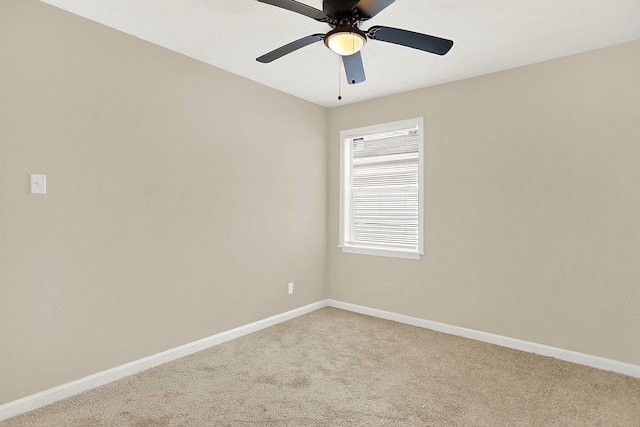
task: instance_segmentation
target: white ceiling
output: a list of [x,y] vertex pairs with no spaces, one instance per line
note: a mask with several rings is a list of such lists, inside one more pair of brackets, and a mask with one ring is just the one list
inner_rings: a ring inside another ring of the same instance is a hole
[[[267,64],[258,63],[255,58],[293,40],[315,33],[326,33],[330,27],[299,14],[252,0],[41,0],[53,5],[148,41],[325,107],[332,107],[467,78],[640,39],[640,0],[398,0],[374,18],[361,25],[364,30],[376,24],[411,30],[454,40],[454,46],[446,56],[440,56],[384,42],[369,41],[362,52],[367,81],[357,85],[347,86],[343,70],[339,80],[340,57],[330,51],[320,41]],[[300,0],[321,10],[323,0]],[[342,101],[337,100],[339,82],[342,87]]]

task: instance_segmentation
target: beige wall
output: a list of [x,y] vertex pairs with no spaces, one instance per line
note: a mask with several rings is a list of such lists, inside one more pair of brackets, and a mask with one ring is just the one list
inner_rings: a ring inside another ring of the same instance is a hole
[[[566,58],[331,110],[329,139],[328,280],[331,298],[352,303],[568,349],[640,365],[640,41]],[[426,256],[417,261],[343,254],[338,248],[339,130],[419,116],[425,118],[426,202]]]
[[[327,110],[33,0],[1,0],[0,13],[0,404],[115,366],[326,298],[325,288],[326,184]],[[29,195],[28,174],[47,173],[48,195]],[[296,282],[295,294],[287,295],[287,282]]]
[[[327,297],[358,304],[587,353],[640,365],[640,262],[640,166],[640,42],[327,111],[316,106],[32,0],[0,1],[0,404],[60,384]],[[343,254],[338,250],[339,130],[424,115],[426,140],[426,256],[417,261]],[[47,173],[49,190],[47,196],[28,195],[29,173]],[[285,294],[288,281],[297,282],[294,296]]]

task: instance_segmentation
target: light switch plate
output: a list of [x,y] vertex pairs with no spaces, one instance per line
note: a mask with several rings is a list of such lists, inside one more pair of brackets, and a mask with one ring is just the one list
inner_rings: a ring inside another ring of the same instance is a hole
[[30,174],[30,184],[31,194],[46,194],[46,175],[42,174]]

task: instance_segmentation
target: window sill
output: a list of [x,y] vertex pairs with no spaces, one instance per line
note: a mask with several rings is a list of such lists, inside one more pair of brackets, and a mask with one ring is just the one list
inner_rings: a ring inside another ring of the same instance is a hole
[[424,253],[413,252],[409,251],[396,250],[376,248],[363,247],[353,246],[348,246],[339,246],[344,253],[348,253],[366,255],[380,256],[398,258],[419,260]]

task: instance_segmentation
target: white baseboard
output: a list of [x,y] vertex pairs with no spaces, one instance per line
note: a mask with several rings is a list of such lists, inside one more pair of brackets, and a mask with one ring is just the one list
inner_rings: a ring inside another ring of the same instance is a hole
[[640,378],[640,366],[578,352],[535,343],[475,330],[427,320],[343,302],[329,299],[328,306],[410,325],[424,328],[453,335],[460,336],[505,347],[550,357],[595,368]]
[[324,300],[236,328],[184,345],[107,370],[4,404],[0,406],[0,421],[5,420],[94,388],[98,387],[151,368],[246,335],[308,313],[327,306],[327,300]]
[[212,336],[95,374],[4,404],[0,406],[0,421],[5,420],[94,388],[98,387],[142,371],[226,342],[328,306],[397,322],[498,345],[527,352],[543,355],[570,362],[640,378],[640,366],[577,352],[465,328],[455,326],[329,299],[311,304]]

